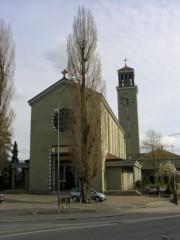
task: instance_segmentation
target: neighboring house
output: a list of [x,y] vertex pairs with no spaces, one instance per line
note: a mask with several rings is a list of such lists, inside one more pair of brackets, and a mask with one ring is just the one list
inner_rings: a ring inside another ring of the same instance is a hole
[[[142,179],[148,178],[149,180],[153,181],[154,175],[154,169],[157,174],[159,167],[160,163],[166,163],[167,161],[171,161],[178,171],[180,170],[180,155],[178,155],[163,149],[163,146],[162,148],[158,148],[148,153],[141,154],[138,160],[138,161],[142,166]],[[179,176],[178,177],[179,179]]]

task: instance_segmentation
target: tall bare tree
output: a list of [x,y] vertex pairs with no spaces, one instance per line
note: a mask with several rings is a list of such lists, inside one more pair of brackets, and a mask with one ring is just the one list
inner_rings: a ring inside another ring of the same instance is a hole
[[157,164],[157,157],[154,151],[155,150],[161,146],[161,135],[160,133],[152,129],[147,131],[145,136],[143,140],[141,142],[141,147],[147,150],[150,154],[150,159],[149,159],[151,163],[153,170],[153,172],[155,183],[156,181],[158,169]]
[[10,108],[10,102],[12,98],[14,91],[14,84],[13,80],[15,65],[15,45],[13,40],[12,35],[11,27],[5,24],[5,23],[1,18],[0,21],[0,173],[4,167],[6,161],[8,156],[8,151],[9,151],[11,147],[12,127],[12,122],[14,115],[13,111]]
[[78,8],[78,12],[74,19],[73,26],[73,33],[68,36],[67,42],[68,64],[68,71],[70,76],[74,77],[75,85],[75,94],[76,92],[75,102],[76,128],[74,138],[76,145],[74,153],[75,153],[75,158],[74,163],[76,172],[80,182],[82,201],[83,203],[87,202],[87,189],[91,180],[96,174],[98,170],[100,155],[100,135],[97,131],[100,127],[100,119],[97,119],[98,108],[97,104],[102,96],[101,94],[105,88],[105,84],[101,76],[101,66],[99,54],[96,52],[97,44],[97,31],[95,22],[90,10],[86,9],[83,6]]

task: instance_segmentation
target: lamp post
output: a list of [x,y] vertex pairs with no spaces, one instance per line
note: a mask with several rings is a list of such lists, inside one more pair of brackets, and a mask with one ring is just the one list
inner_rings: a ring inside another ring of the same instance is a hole
[[60,129],[59,127],[60,121],[60,115],[59,106],[58,109],[58,113],[57,111],[58,115],[58,175],[57,173],[58,181],[58,187],[57,185],[58,189],[58,214],[60,214],[60,149],[59,144],[60,146],[59,142],[60,138],[59,134],[61,133],[59,133]]
[[[59,100],[58,107],[58,109],[55,109],[55,110],[57,114],[57,132],[58,138],[57,155],[58,159],[57,160],[57,187],[58,195],[57,193],[58,201],[58,214],[60,214],[60,189],[61,191],[60,186],[60,176],[61,178],[60,173],[60,105],[62,94]],[[63,76],[63,79],[67,79],[66,76],[67,72],[68,73],[66,69],[65,68],[62,72]],[[64,93],[65,88],[66,90],[67,85],[68,84],[66,84],[63,90]]]
[[173,178],[173,188],[174,202],[177,206],[178,204],[177,193],[175,183],[175,168],[176,170],[175,165],[174,158],[173,145],[172,146],[172,157],[174,169]]
[[58,208],[58,214],[60,214],[60,134],[59,136],[60,132],[60,113],[59,106],[58,104],[58,108],[54,110],[55,114],[54,112],[53,123],[55,130],[56,128],[57,134],[57,194],[58,202],[57,200]]
[[[61,191],[60,182],[61,182],[60,177],[61,177],[60,174],[60,130],[62,128],[63,130],[63,124],[64,123],[60,122],[60,113],[63,116],[69,114],[65,114],[64,111],[60,110],[60,106],[62,97],[67,87],[68,87],[72,84],[71,81],[70,82],[68,78],[66,78],[66,74],[68,73],[66,69],[65,69],[62,71],[63,77],[64,78],[60,79],[65,81],[60,84],[65,86],[61,88],[61,94],[59,99],[58,108],[53,111],[55,111],[54,116],[53,123],[53,127],[57,132],[57,167],[57,187],[58,209],[58,214],[60,214],[60,189]],[[60,124],[62,125],[61,128],[60,128]],[[64,120],[64,117],[63,118]],[[56,177],[56,174],[55,175]]]
[[[174,154],[173,148],[174,146],[172,144],[171,148],[172,146],[172,158],[174,169],[175,167]],[[175,181],[175,171],[174,171],[173,175],[173,179],[174,183],[173,181],[174,191],[175,189],[175,185],[174,187]]]

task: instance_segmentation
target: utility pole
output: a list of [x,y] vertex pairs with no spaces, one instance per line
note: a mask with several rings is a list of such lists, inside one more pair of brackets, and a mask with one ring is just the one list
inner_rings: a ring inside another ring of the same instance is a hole
[[[174,203],[177,205],[178,205],[177,192],[175,186],[174,184]],[[180,135],[180,133],[175,133],[173,134],[168,135],[170,136],[175,136]],[[175,173],[174,175],[174,183],[175,185]],[[173,155],[173,162],[174,160],[174,153]],[[172,149],[172,151],[173,151],[173,150]]]

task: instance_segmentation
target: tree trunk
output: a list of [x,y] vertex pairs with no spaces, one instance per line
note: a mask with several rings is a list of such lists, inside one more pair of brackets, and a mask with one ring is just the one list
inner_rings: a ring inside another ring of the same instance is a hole
[[81,177],[80,180],[80,184],[81,198],[81,203],[88,203],[87,192],[87,182],[86,182],[84,177]]

